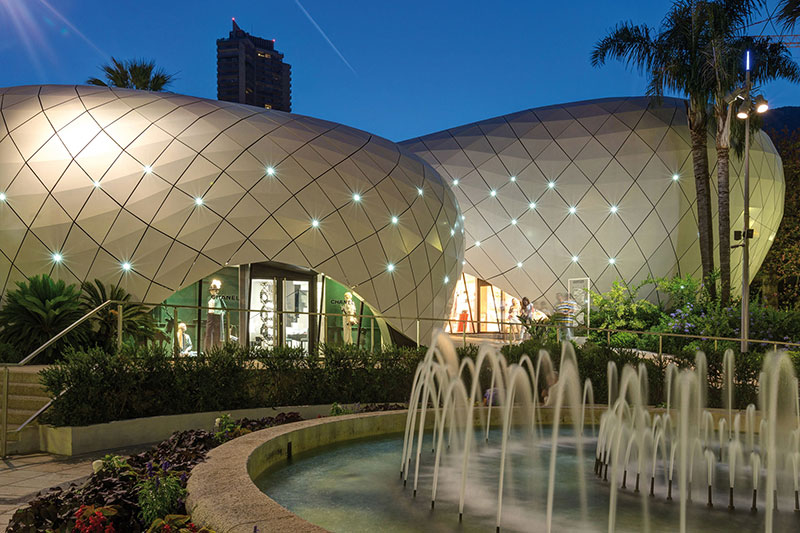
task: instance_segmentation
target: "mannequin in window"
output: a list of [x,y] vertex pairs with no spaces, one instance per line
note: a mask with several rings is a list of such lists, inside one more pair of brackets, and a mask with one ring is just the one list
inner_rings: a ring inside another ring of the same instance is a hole
[[346,344],[353,344],[352,333],[352,327],[357,325],[358,321],[356,315],[356,305],[352,298],[352,294],[349,292],[345,292],[344,297],[345,301],[341,308],[343,316],[343,342]]
[[207,351],[222,345],[224,341],[223,332],[225,331],[224,326],[224,320],[226,312],[226,304],[220,295],[221,285],[221,281],[217,279],[213,279],[209,286],[209,296],[207,304],[208,309],[204,345],[204,349]]
[[191,337],[186,333],[187,325],[182,322],[178,324],[178,329],[176,333],[176,342],[178,350],[178,353],[182,356],[190,355],[193,346],[192,344]]

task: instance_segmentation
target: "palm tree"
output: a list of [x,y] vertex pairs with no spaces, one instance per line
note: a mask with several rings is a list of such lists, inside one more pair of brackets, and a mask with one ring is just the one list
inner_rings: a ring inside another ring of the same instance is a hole
[[[123,336],[137,343],[143,343],[154,339],[156,335],[155,320],[146,307],[135,303],[131,303],[132,295],[122,288],[111,285],[107,286],[100,280],[96,279],[92,282],[83,282],[81,288],[83,292],[80,298],[80,305],[83,312],[88,312],[109,300],[123,302]],[[95,314],[91,321],[91,329],[90,334],[95,344],[109,351],[113,350],[117,327],[118,307],[113,304]]]
[[796,22],[799,17],[800,19],[800,0],[782,0],[778,6],[778,20],[783,23],[785,28],[791,28]]
[[618,59],[637,69],[649,78],[647,94],[656,100],[660,99],[666,90],[686,95],[686,109],[690,134],[697,203],[699,236],[703,278],[706,289],[713,298],[717,294],[713,277],[714,267],[710,185],[707,146],[709,104],[711,96],[706,70],[702,68],[704,63],[704,50],[708,49],[709,36],[706,6],[708,2],[693,0],[676,0],[665,17],[658,31],[652,30],[647,26],[621,23],[595,45],[591,55],[592,66],[603,66],[607,59]]
[[[749,37],[741,34],[755,4],[730,0],[709,4],[709,18],[712,35],[709,48],[706,52],[707,63],[706,68],[714,75],[713,97],[713,113],[716,124],[716,138],[719,218],[720,298],[723,305],[728,305],[731,291],[730,280],[730,217],[729,184],[729,153],[731,145],[732,107],[729,96],[732,90],[744,85],[744,73],[742,63],[746,50],[750,52],[754,59],[751,70],[751,83],[757,85],[779,78],[800,82],[800,70],[785,45],[772,41],[766,37]],[[758,127],[754,122],[754,130]]]
[[111,64],[105,64],[100,67],[105,76],[105,81],[98,78],[92,77],[87,80],[88,85],[108,86],[153,91],[162,91],[174,80],[175,74],[167,74],[162,68],[156,68],[155,61],[137,60],[127,60],[123,62],[111,57]]

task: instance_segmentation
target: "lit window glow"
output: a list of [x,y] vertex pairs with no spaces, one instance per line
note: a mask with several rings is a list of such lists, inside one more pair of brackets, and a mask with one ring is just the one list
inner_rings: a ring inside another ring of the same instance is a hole
[[198,207],[199,206],[203,205],[203,199],[200,197],[196,197],[195,199],[195,203]]
[[61,263],[63,259],[63,258],[62,254],[58,252],[54,252],[51,257],[52,257],[53,262],[57,263]]
[[275,174],[275,171],[274,167],[270,167],[272,166],[268,167],[267,166],[266,171],[267,175],[272,176],[276,175]]
[[121,265],[122,270],[126,272],[129,272],[132,268],[132,266],[130,262],[123,262]]

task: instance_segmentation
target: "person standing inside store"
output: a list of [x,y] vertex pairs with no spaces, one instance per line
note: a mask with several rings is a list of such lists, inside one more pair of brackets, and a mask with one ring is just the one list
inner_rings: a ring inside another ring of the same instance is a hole
[[518,300],[516,298],[512,298],[511,303],[507,317],[507,321],[510,325],[509,328],[509,332],[513,338],[518,338],[521,327],[520,326],[520,321],[519,316],[521,312],[521,307]]
[[224,341],[224,324],[227,306],[220,294],[222,282],[217,279],[213,279],[209,286],[209,296],[207,304],[208,310],[207,315],[205,336],[203,349],[207,351],[221,346]]
[[527,327],[532,324],[533,310],[533,305],[527,297],[523,297],[521,302],[520,319],[522,326],[520,327],[519,338],[519,342],[523,341],[527,332]]
[[558,293],[558,303],[555,309],[555,316],[556,322],[559,326],[562,341],[570,341],[574,339],[573,329],[577,324],[576,317],[579,310],[579,306],[569,293]]

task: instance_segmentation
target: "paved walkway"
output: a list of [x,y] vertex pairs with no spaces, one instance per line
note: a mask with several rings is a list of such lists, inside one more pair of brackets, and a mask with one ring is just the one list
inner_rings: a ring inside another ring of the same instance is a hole
[[20,456],[13,456],[0,460],[0,531],[5,531],[15,510],[23,506],[41,491],[46,492],[49,488],[58,486],[67,487],[71,483],[82,484],[92,473],[92,462],[110,453],[125,456],[141,452],[151,446],[142,446],[120,450],[100,451],[74,457],[52,455],[44,453]]

